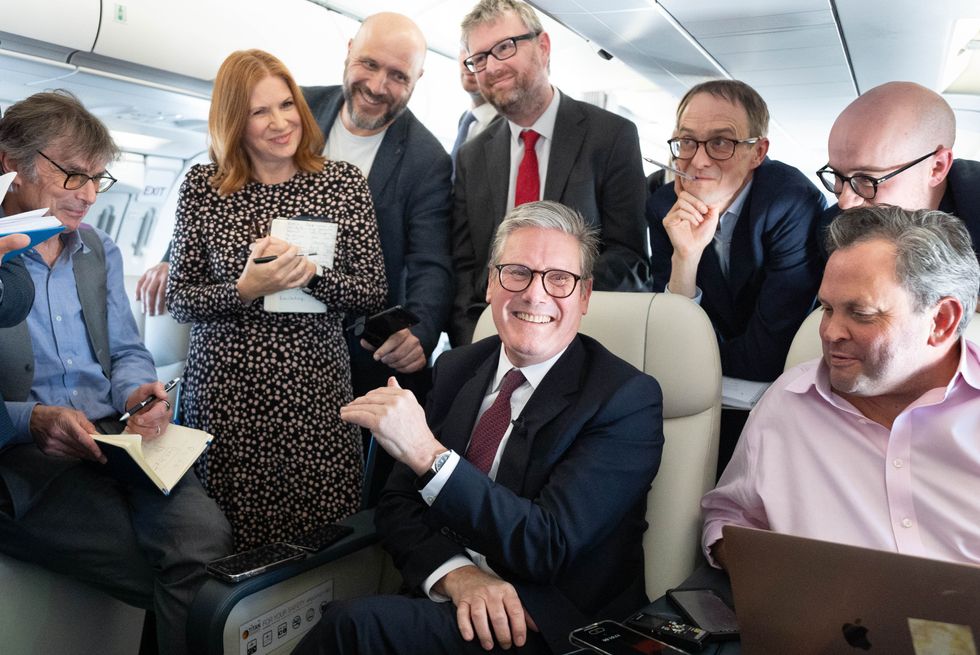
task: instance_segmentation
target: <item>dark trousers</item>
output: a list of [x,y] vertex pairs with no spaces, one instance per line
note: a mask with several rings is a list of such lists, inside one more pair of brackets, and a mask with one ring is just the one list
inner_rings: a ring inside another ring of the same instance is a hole
[[484,651],[477,639],[467,643],[460,635],[456,619],[456,609],[452,602],[437,603],[428,599],[389,595],[367,597],[331,603],[318,624],[307,634],[294,651],[292,655],[416,655],[501,654],[506,653],[536,655],[547,655],[551,652],[541,635],[529,631],[526,646],[505,651],[497,646],[491,651]]

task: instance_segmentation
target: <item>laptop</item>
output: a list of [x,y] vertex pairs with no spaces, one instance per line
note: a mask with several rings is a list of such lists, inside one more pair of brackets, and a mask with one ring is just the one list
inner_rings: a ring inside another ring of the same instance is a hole
[[723,537],[741,636],[741,651],[744,655],[799,654],[859,654],[863,652],[920,655],[980,655],[980,567],[958,564],[733,526],[724,526]]

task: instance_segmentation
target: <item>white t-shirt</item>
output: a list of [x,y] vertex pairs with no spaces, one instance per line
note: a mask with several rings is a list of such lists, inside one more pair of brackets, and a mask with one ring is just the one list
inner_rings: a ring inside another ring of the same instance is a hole
[[323,154],[329,159],[348,162],[359,168],[364,176],[368,177],[375,157],[386,132],[386,128],[377,134],[369,136],[361,136],[351,133],[346,127],[338,114],[327,137]]

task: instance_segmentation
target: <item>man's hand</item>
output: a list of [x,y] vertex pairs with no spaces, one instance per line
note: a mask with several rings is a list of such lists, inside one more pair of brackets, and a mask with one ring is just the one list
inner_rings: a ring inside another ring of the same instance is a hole
[[97,432],[95,426],[79,411],[64,407],[36,405],[32,412],[29,423],[30,432],[40,450],[47,455],[73,457],[105,463],[106,459],[90,435]]
[[137,282],[136,289],[136,300],[141,303],[142,311],[150,316],[161,315],[166,312],[165,303],[165,297],[170,265],[166,262],[161,262],[146,270]]
[[9,252],[27,247],[30,243],[30,236],[23,234],[11,234],[0,239],[0,259]]
[[419,339],[411,332],[410,328],[405,328],[394,333],[379,347],[375,351],[373,346],[366,341],[362,339],[360,345],[369,351],[374,350],[374,360],[379,361],[401,373],[413,373],[425,367],[427,360]]
[[717,207],[710,207],[689,192],[678,189],[677,200],[662,222],[674,249],[675,254],[683,258],[700,258],[701,254],[714,237],[718,224],[719,216]]
[[132,433],[137,433],[146,439],[152,439],[164,433],[172,418],[172,409],[162,383],[158,381],[141,385],[127,398],[126,408],[132,407],[148,397],[155,397],[159,400],[132,415],[126,423],[127,430]]
[[438,442],[428,427],[423,410],[412,393],[401,388],[394,377],[389,377],[387,386],[375,389],[341,408],[340,415],[342,420],[358,425],[371,431],[379,444],[395,459],[407,465],[418,475],[422,475],[431,465],[436,456],[447,449]]
[[513,585],[474,566],[464,566],[450,572],[434,585],[433,590],[451,598],[456,607],[458,628],[464,640],[471,641],[476,637],[485,650],[492,650],[495,642],[505,650],[513,646],[522,647],[526,642],[528,629],[538,632],[537,627],[523,606]]

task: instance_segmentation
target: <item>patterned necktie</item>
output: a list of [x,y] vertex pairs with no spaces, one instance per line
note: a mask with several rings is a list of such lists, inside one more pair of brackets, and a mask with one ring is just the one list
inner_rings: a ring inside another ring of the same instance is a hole
[[476,120],[476,118],[472,111],[467,111],[461,121],[459,127],[457,136],[451,151],[451,157],[455,165],[456,155],[461,146],[466,142],[470,127]]
[[516,185],[514,207],[540,199],[540,181],[538,161],[535,149],[535,144],[541,135],[532,130],[525,130],[521,133],[524,143],[525,151],[518,170]]
[[501,441],[511,420],[511,408],[510,401],[513,391],[526,381],[522,372],[517,369],[511,369],[505,375],[502,381],[499,392],[494,401],[478,420],[465,455],[466,459],[483,472],[488,474]]

